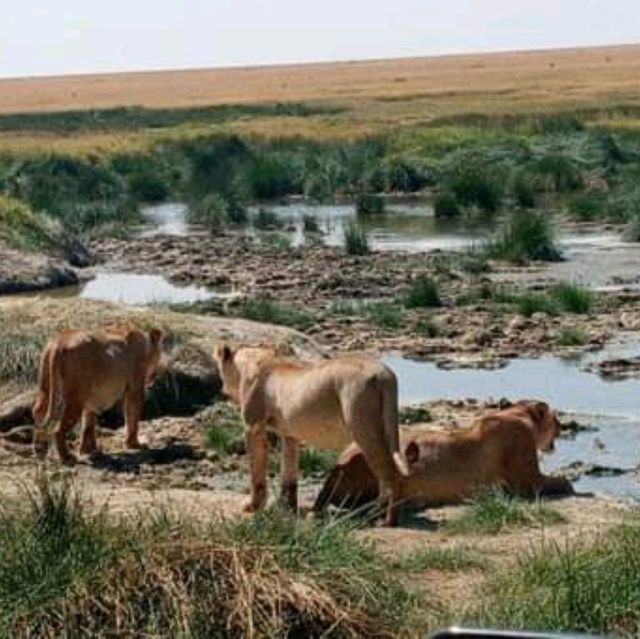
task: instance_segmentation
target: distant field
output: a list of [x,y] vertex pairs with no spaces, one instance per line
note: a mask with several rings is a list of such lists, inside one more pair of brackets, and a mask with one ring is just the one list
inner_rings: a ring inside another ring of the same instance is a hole
[[[345,109],[330,114],[317,113],[311,117],[270,117],[266,114],[250,115],[227,122],[194,123],[164,128],[174,135],[188,135],[220,129],[268,136],[301,135],[319,139],[355,136],[403,126],[420,125],[441,117],[467,113],[501,114],[640,104],[640,44],[624,46],[370,61],[240,68],[16,79],[0,80],[0,113],[34,113],[136,106],[158,109],[266,103],[304,103],[311,106],[336,105]],[[133,133],[87,132],[85,138],[75,130],[73,137],[48,130],[40,132],[2,129],[0,147],[9,150],[32,150],[50,142],[55,148],[80,150],[117,148],[125,144],[137,146],[157,137],[157,127],[142,127]]]

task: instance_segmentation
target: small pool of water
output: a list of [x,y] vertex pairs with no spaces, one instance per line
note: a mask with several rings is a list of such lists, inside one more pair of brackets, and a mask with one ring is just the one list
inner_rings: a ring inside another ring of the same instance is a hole
[[182,203],[164,203],[162,204],[144,207],[140,210],[142,215],[148,223],[140,232],[141,237],[152,237],[158,235],[167,235],[186,236],[194,230],[193,227],[186,222],[187,205]]
[[[514,400],[520,398],[537,398],[546,401],[556,409],[572,414],[581,423],[597,428],[596,432],[580,432],[574,440],[560,439],[555,453],[544,457],[543,465],[548,472],[578,461],[623,469],[631,471],[637,467],[640,441],[640,380],[606,381],[598,376],[580,369],[585,360],[567,360],[555,357],[515,360],[505,368],[497,370],[467,369],[442,370],[433,363],[411,361],[396,355],[387,355],[383,359],[398,375],[401,403],[413,403],[439,399],[461,399],[474,398],[480,401],[504,397]],[[640,498],[640,486],[634,472],[614,477],[582,477],[575,484],[578,490],[591,491],[617,496]],[[622,348],[596,357],[611,357],[613,352],[634,351],[634,346],[627,345]]]
[[145,275],[126,273],[117,273],[103,272],[97,274],[94,279],[81,286],[77,291],[77,295],[82,298],[108,301],[134,305],[146,305],[156,303],[184,303],[208,300],[221,295],[203,287],[174,285],[160,275]]

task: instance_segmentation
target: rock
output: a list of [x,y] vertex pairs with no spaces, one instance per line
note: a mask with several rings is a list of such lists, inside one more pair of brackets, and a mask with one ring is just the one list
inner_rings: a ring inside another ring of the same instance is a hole
[[632,472],[631,470],[622,469],[617,467],[612,467],[579,461],[575,461],[557,470],[554,474],[567,478],[571,481],[575,481],[585,476],[594,477],[614,477],[623,475]]
[[0,405],[0,432],[7,432],[13,428],[33,423],[32,409],[36,396],[36,391],[28,391]]
[[66,261],[72,266],[80,268],[85,268],[91,265],[93,262],[92,258],[88,250],[79,240],[73,238],[67,245],[64,252]]

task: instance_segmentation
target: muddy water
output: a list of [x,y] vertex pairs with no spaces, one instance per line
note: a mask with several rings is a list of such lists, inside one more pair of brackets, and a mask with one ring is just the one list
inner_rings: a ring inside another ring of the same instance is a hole
[[[629,471],[622,475],[605,477],[583,476],[576,483],[576,489],[624,497],[640,498],[640,486],[634,473],[640,450],[640,380],[606,381],[594,374],[581,370],[589,358],[566,360],[555,357],[516,360],[503,369],[493,371],[472,369],[442,370],[432,363],[410,361],[396,355],[388,355],[383,359],[398,374],[401,403],[411,403],[436,399],[459,399],[474,398],[480,400],[497,399],[540,398],[584,425],[592,427],[593,431],[578,433],[574,439],[559,440],[555,454],[544,457],[543,466],[549,472],[576,462],[582,462]],[[638,350],[637,342],[620,344],[594,357],[607,358]]]

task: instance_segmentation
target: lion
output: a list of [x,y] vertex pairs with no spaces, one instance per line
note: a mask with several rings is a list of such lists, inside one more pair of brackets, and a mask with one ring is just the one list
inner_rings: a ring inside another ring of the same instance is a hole
[[281,502],[290,509],[297,510],[297,479],[300,442],[321,448],[339,450],[354,441],[358,444],[380,486],[380,501],[386,501],[385,524],[395,526],[399,478],[407,472],[406,464],[400,454],[397,378],[389,368],[375,360],[362,356],[351,356],[313,362],[278,357],[272,349],[251,347],[233,348],[226,344],[218,344],[213,353],[223,382],[223,391],[241,410],[245,424],[251,474],[251,494],[245,510],[251,512],[262,508],[267,500],[266,479],[268,444],[266,430],[274,430],[282,439]]
[[[401,479],[400,491],[402,501],[409,505],[425,507],[460,503],[484,487],[499,486],[511,493],[526,497],[541,495],[560,495],[573,493],[572,485],[566,478],[544,476],[540,471],[536,449],[551,453],[554,449],[554,441],[560,431],[560,424],[555,414],[545,402],[522,400],[505,409],[489,413],[479,418],[468,428],[457,431],[435,432],[418,432],[410,428],[402,430],[401,439],[405,457],[409,467],[409,476]],[[320,511],[330,504],[353,508],[360,507],[375,500],[378,495],[377,483],[361,450],[355,445],[350,445],[341,455],[322,488],[315,503],[315,510]]]
[[44,348],[39,367],[38,395],[33,410],[35,423],[34,452],[40,457],[45,457],[48,447],[47,442],[40,439],[44,429],[53,419],[57,398],[61,396],[63,406],[62,415],[54,434],[58,454],[63,463],[73,463],[77,459],[68,449],[66,434],[81,418],[82,424],[79,453],[90,455],[98,450],[95,429],[98,414],[114,405],[124,396],[125,431],[125,447],[132,449],[142,448],[138,438],[138,427],[143,411],[145,386],[153,384],[161,358],[164,333],[159,327],[144,331],[128,323],[90,331],[80,330],[66,330],[57,334]]

